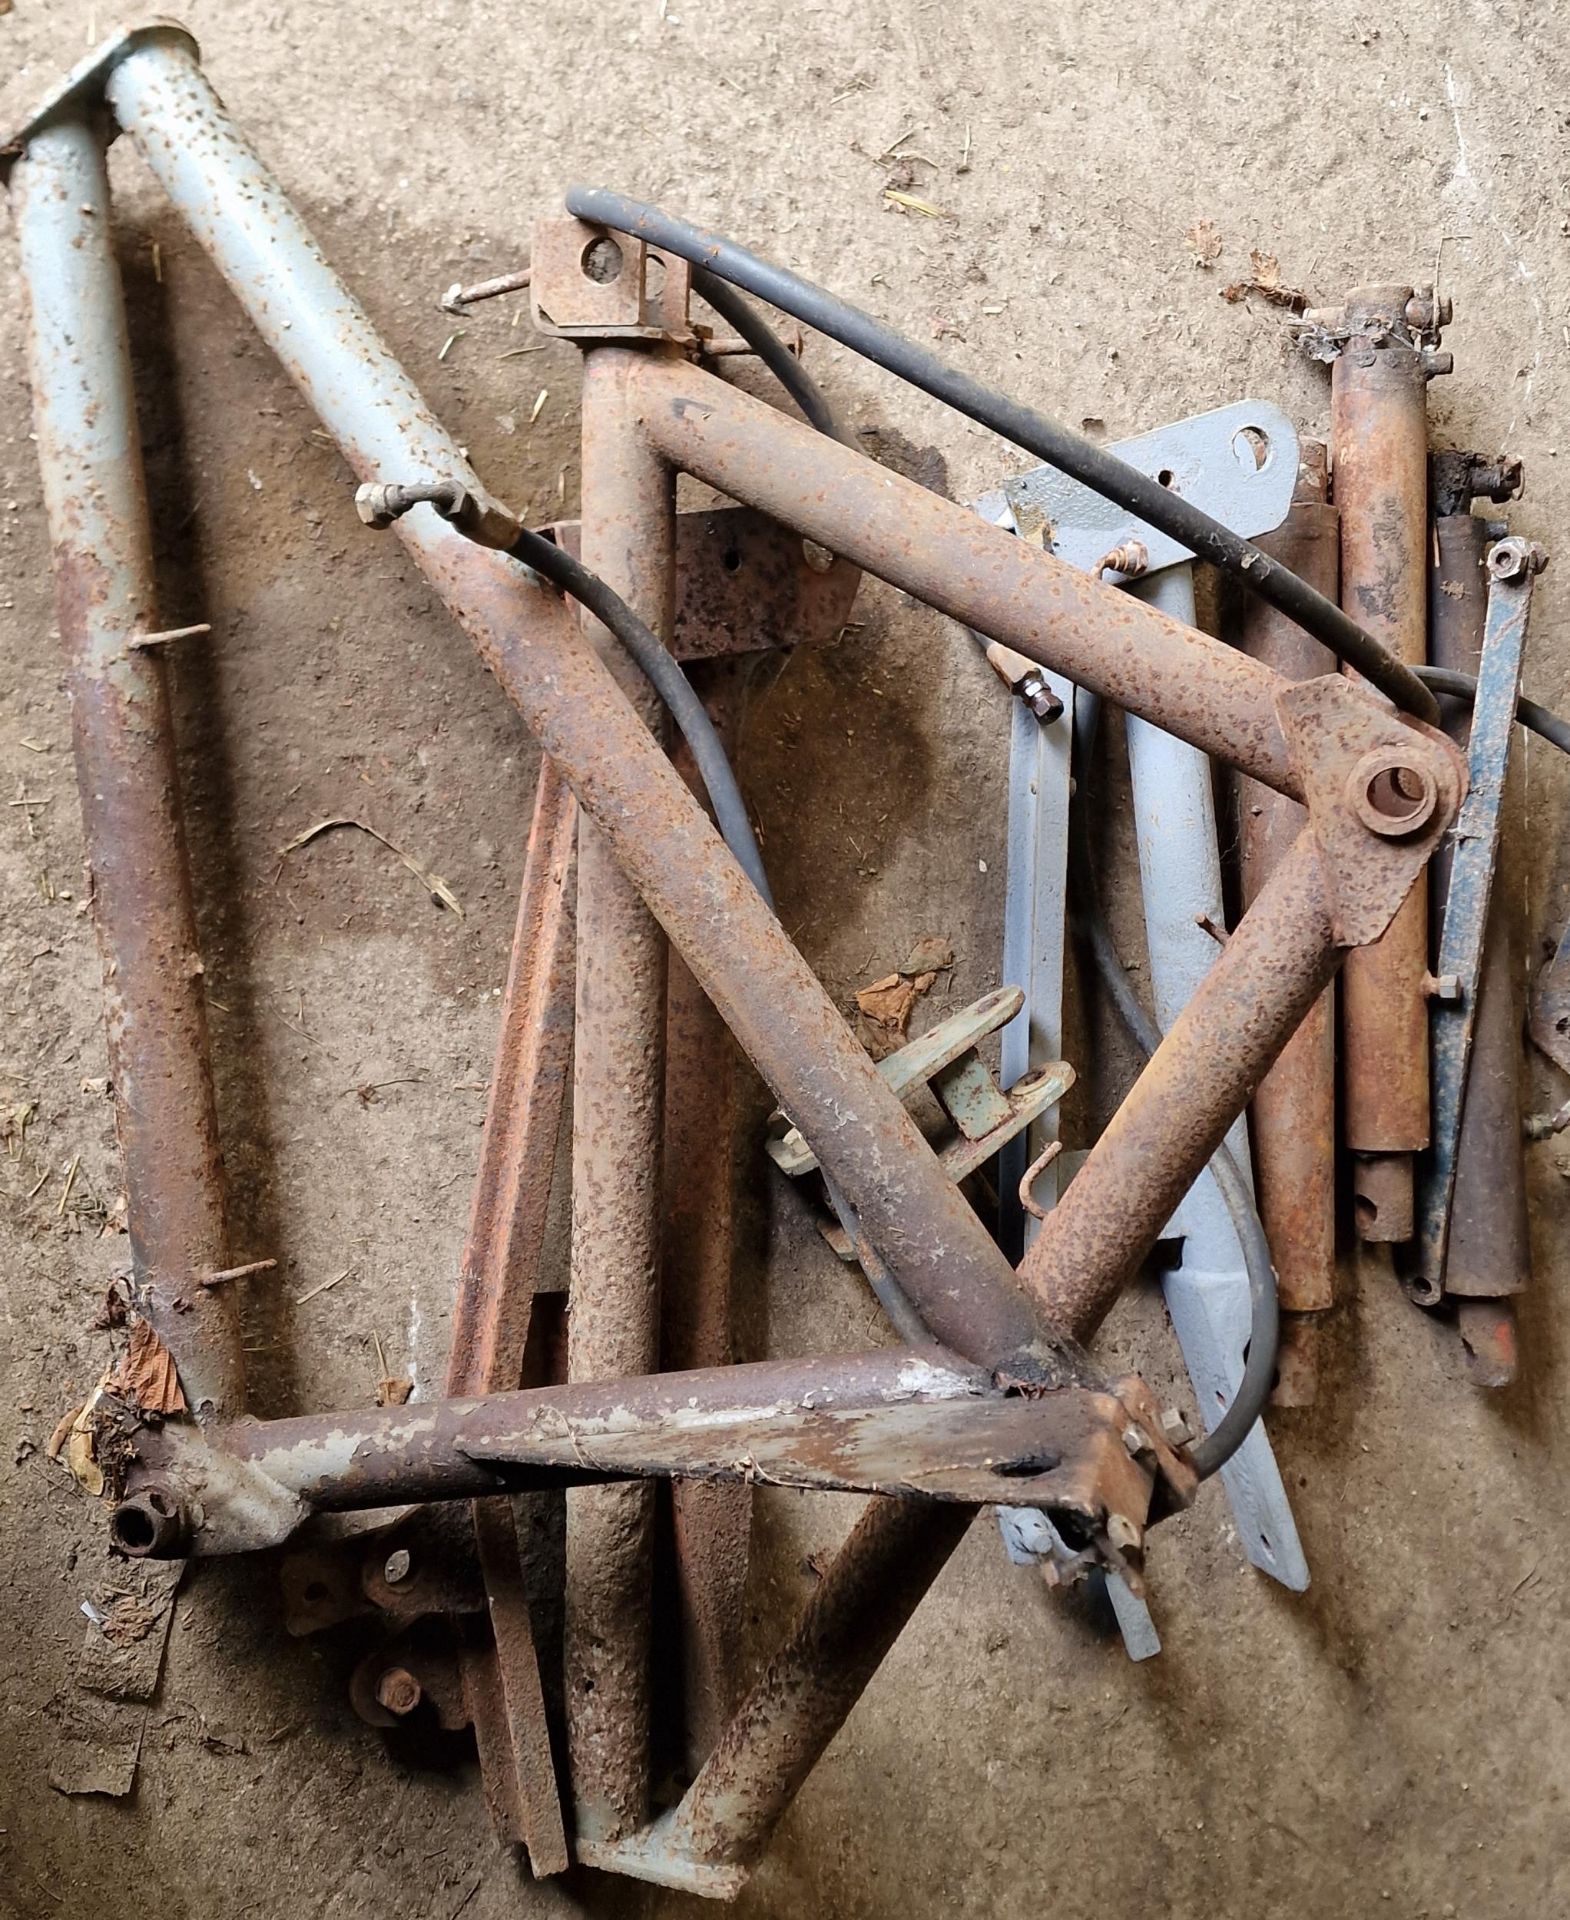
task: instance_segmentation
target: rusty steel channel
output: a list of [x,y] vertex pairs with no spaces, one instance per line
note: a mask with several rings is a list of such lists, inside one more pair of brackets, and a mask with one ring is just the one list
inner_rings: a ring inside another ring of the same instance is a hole
[[230,1269],[223,1174],[209,1064],[203,967],[198,950],[163,652],[137,643],[158,631],[152,547],[122,290],[115,256],[102,116],[83,110],[38,132],[10,172],[10,188],[29,303],[28,336],[36,438],[51,536],[56,608],[63,646],[93,911],[100,949],[109,1063],[124,1170],[135,1304],[174,1356],[185,1395],[198,1419],[237,1414],[245,1397],[238,1283],[202,1284]]
[[[658,1368],[667,969],[665,938],[601,832],[587,821],[580,828],[569,1343],[569,1379],[596,1380],[651,1373]],[[610,1841],[642,1824],[648,1811],[654,1488],[627,1483],[572,1492],[567,1511],[565,1665],[568,1736],[579,1837]],[[675,485],[673,471],[631,427],[627,397],[632,351],[596,345],[583,354],[581,557],[669,644],[675,601]],[[666,718],[657,694],[608,632],[589,622],[592,642],[646,729],[659,739]]]
[[[1421,345],[1424,321],[1437,333],[1437,316],[1409,286],[1372,286],[1352,291],[1333,320],[1341,342],[1331,370],[1331,447],[1333,496],[1341,519],[1341,605],[1403,662],[1418,665],[1426,659],[1427,587],[1427,380],[1444,366]],[[1352,1155],[1354,1225],[1364,1240],[1394,1243],[1410,1239],[1414,1229],[1414,1156],[1428,1145],[1430,1125],[1427,999],[1428,907],[1426,888],[1416,888],[1383,938],[1349,957],[1341,989],[1344,1137]]]
[[[1496,884],[1492,893],[1458,1147],[1443,1282],[1445,1294],[1456,1299],[1469,1373],[1481,1385],[1506,1385],[1516,1374],[1515,1297],[1531,1283],[1531,1260],[1521,1113],[1523,978],[1518,928],[1506,888]],[[1436,516],[1430,598],[1430,639],[1435,665],[1476,673],[1481,657],[1488,592],[1484,561],[1494,532],[1485,518],[1464,511]],[[1460,743],[1470,734],[1470,712],[1459,702],[1440,700],[1447,730]],[[1433,864],[1434,909],[1442,916],[1450,854],[1444,848]]]
[[[553,763],[544,759],[539,773],[470,1220],[460,1264],[446,1386],[449,1398],[515,1389],[520,1381],[541,1266],[556,1152],[573,1050],[576,803]],[[490,1637],[471,1629],[459,1636],[461,1685],[477,1741],[488,1804],[500,1835],[524,1846],[536,1877],[563,1871],[570,1862],[538,1657],[513,1515],[506,1499],[475,1501],[472,1524],[486,1589]]]
[[[1287,1405],[1311,1402],[1316,1374],[1312,1316],[1333,1304],[1336,1265],[1334,988],[1314,1003],[1255,1092],[1251,1108],[1251,1138],[1260,1209],[1277,1274],[1284,1321],[1276,1398]],[[1337,598],[1339,576],[1339,533],[1336,509],[1328,503],[1327,451],[1321,442],[1304,441],[1294,502],[1282,527],[1258,541],[1265,551],[1329,598]],[[1243,776],[1237,783],[1242,897],[1248,908],[1308,822],[1302,805]],[[1304,680],[1336,671],[1333,655],[1294,624],[1254,596],[1241,597],[1239,642],[1246,653],[1291,679]]]

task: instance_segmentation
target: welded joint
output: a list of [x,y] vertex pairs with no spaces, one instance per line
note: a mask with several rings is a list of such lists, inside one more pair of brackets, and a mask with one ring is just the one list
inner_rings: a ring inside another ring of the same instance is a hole
[[1342,675],[1331,675],[1285,685],[1274,703],[1320,853],[1320,869],[1338,947],[1370,945],[1384,933],[1460,809],[1466,790],[1465,760],[1443,734],[1376,706]]

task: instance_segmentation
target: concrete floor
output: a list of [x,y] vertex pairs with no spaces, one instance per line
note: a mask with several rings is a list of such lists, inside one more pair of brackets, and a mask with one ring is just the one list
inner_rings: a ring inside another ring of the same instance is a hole
[[[455,328],[434,302],[451,280],[506,268],[570,180],[622,185],[729,231],[905,326],[975,372],[1112,437],[1252,393],[1275,398],[1309,432],[1326,426],[1325,376],[1288,350],[1276,311],[1217,298],[1258,247],[1321,301],[1362,280],[1440,274],[1455,303],[1455,374],[1432,389],[1436,441],[1520,453],[1530,478],[1515,524],[1553,549],[1564,513],[1570,149],[1561,87],[1570,30],[1552,10],[1394,1],[1360,14],[1225,4],[1060,10],[613,0],[599,7],[193,5],[186,8],[214,80],[434,405],[500,492],[537,515],[576,497],[574,352],[501,357],[530,336],[493,309]],[[990,1527],[976,1527],[801,1797],[738,1911],[757,1916],[1159,1912],[1185,1920],[1548,1916],[1570,1905],[1564,1489],[1570,1440],[1559,1397],[1563,1168],[1546,1145],[1532,1150],[1538,1288],[1525,1312],[1522,1384],[1486,1399],[1463,1382],[1454,1341],[1409,1310],[1385,1273],[1348,1271],[1319,1407],[1272,1421],[1316,1580],[1294,1599],[1243,1565],[1217,1491],[1158,1535],[1150,1566],[1166,1654],[1135,1668],[1096,1623],[1002,1562]],[[382,1349],[426,1393],[438,1381],[536,758],[511,711],[416,577],[354,522],[349,476],[128,150],[114,164],[169,619],[215,625],[179,664],[182,746],[238,1253],[282,1262],[247,1305],[257,1410],[368,1403]],[[0,1402],[12,1409],[0,1535],[0,1903],[21,1915],[428,1915],[700,1910],[698,1903],[591,1883],[535,1888],[490,1842],[472,1767],[434,1771],[353,1719],[338,1649],[286,1639],[268,1577],[221,1567],[187,1581],[132,1799],[65,1798],[49,1788],[88,1595],[103,1581],[102,1520],[40,1453],[108,1356],[93,1313],[126,1248],[111,1231],[116,1159],[18,318],[0,333],[0,786],[25,799],[0,819],[0,1108],[34,1107],[0,1163]],[[996,984],[1001,904],[1004,718],[994,685],[955,631],[885,590],[867,591],[861,632],[790,669],[756,712],[747,767],[787,925],[842,1002],[930,931],[956,946],[952,1005]],[[851,423],[964,498],[1022,462],[993,439],[816,341],[810,362]],[[766,1280],[770,1350],[793,1353],[877,1338],[868,1302],[786,1209],[773,1210]],[[749,1630],[759,1642],[803,1597],[852,1503],[763,1496]],[[20,0],[0,20],[8,125],[114,22],[84,0]],[[1563,777],[1534,746],[1524,867],[1533,928],[1564,915]],[[447,878],[466,916],[444,915],[374,841],[340,834],[279,860],[293,833],[332,813],[364,816]],[[1171,1353],[1151,1296],[1129,1302],[1100,1344],[1170,1386]],[[1563,701],[1565,572],[1545,577],[1528,684]],[[952,217],[900,214],[881,198],[902,135],[917,192]],[[1225,241],[1214,269],[1196,268],[1185,231],[1208,218]],[[4,239],[4,311],[19,315],[13,242]]]

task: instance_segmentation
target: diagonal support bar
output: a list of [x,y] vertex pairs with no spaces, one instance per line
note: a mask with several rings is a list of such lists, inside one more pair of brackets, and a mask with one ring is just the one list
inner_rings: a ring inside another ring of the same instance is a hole
[[109,1061],[128,1198],[128,1222],[137,1305],[174,1356],[187,1401],[198,1417],[240,1412],[244,1390],[237,1286],[202,1286],[200,1278],[229,1268],[223,1176],[208,1056],[203,970],[197,944],[164,658],[135,640],[158,629],[151,537],[100,117],[80,105],[36,134],[10,174],[22,267],[30,298],[29,343],[36,437],[52,540],[57,612],[65,658],[79,790],[101,959]]

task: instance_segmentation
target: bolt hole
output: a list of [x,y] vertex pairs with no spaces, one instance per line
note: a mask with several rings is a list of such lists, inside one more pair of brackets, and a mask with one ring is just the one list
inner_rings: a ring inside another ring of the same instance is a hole
[[615,281],[622,271],[624,259],[620,248],[612,238],[602,235],[587,244],[581,257],[581,267],[585,277],[598,284],[606,285]]
[[730,546],[722,555],[722,565],[725,570],[732,573],[737,572],[741,566],[741,555],[738,549]]
[[1424,783],[1415,769],[1404,766],[1382,769],[1369,780],[1366,791],[1370,806],[1383,817],[1399,822],[1413,818],[1420,811],[1425,799]]
[[330,1590],[326,1584],[319,1580],[313,1580],[306,1585],[303,1592],[303,1599],[310,1605],[321,1605],[330,1598]]
[[1156,477],[1159,485],[1170,490],[1174,486],[1176,477],[1175,473],[1172,469],[1163,468],[1158,472]]
[[1060,1464],[1060,1457],[1047,1453],[1023,1455],[1011,1460],[993,1463],[992,1470],[997,1476],[1013,1478],[1027,1478],[1054,1471]]
[[810,569],[820,574],[825,574],[831,570],[835,563],[835,555],[826,548],[810,540],[804,539],[802,543],[804,561]]
[[1254,426],[1243,426],[1232,436],[1231,447],[1238,464],[1245,472],[1262,472],[1269,463],[1273,452],[1269,436],[1262,430]]

